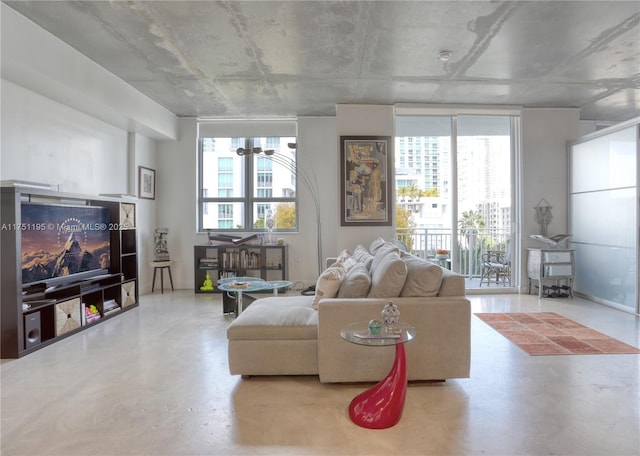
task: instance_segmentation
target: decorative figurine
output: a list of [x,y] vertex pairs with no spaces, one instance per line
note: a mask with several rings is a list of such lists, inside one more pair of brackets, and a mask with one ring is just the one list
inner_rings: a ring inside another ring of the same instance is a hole
[[210,276],[209,272],[206,272],[205,280],[204,280],[203,284],[200,288],[201,291],[210,291],[214,290],[213,283]]
[[398,322],[399,320],[400,312],[397,306],[390,300],[383,309],[381,314],[382,320],[386,328],[386,332],[392,333],[396,331]]
[[274,215],[272,210],[269,208],[266,213],[265,221],[265,225],[268,230],[268,235],[267,244],[272,244],[274,243],[273,238],[273,229],[275,225]]
[[155,246],[154,247],[155,261],[168,261],[170,260],[167,242],[167,235],[169,230],[166,228],[156,228],[154,235]]

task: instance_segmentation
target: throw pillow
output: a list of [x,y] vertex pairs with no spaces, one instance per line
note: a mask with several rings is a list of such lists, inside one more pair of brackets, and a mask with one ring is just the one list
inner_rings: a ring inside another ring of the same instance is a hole
[[359,244],[354,250],[352,258],[358,262],[364,264],[368,271],[369,270],[374,257],[370,254],[366,248]]
[[317,310],[319,301],[324,298],[332,298],[336,297],[344,276],[345,272],[344,268],[340,266],[328,267],[319,277],[316,284],[315,295],[312,302],[313,308]]
[[371,254],[375,256],[375,253],[376,255],[378,249],[386,243],[386,242],[382,237],[378,237],[370,244],[369,251]]
[[384,257],[371,276],[371,288],[367,297],[374,298],[378,298],[399,297],[404,285],[407,274],[407,267],[405,263],[400,257],[399,252],[391,252],[384,256]]
[[338,298],[367,298],[371,285],[371,278],[365,265],[361,263],[356,263],[346,274],[343,279],[337,295]]
[[342,262],[348,258],[352,257],[352,255],[347,249],[343,249],[345,250],[341,251],[336,259],[336,262]]
[[414,297],[421,296],[430,297],[437,296],[442,282],[443,270],[437,265],[430,263],[412,255],[403,255],[403,259],[407,266],[407,277],[403,288],[399,296],[406,297]]
[[399,253],[399,248],[392,243],[386,242],[377,248],[376,252],[372,261],[369,269],[372,276],[374,274],[376,269],[386,255],[393,252]]
[[340,267],[344,268],[345,272],[348,272],[354,265],[359,264],[358,262],[351,257],[347,257],[342,259],[338,258],[337,261],[330,265],[329,267]]

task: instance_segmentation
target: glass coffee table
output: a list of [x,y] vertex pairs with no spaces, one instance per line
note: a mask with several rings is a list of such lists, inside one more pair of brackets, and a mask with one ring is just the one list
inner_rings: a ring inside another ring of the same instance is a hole
[[263,286],[264,284],[264,286],[263,290],[268,289],[273,290],[274,296],[278,296],[279,289],[288,288],[292,285],[292,281],[282,280],[277,280],[275,281],[264,281]]
[[278,296],[278,289],[285,288],[291,286],[292,282],[283,280],[273,281],[266,281],[260,278],[252,277],[232,277],[228,278],[223,278],[218,280],[218,288],[223,291],[227,292],[236,293],[237,297],[237,307],[236,316],[239,316],[243,310],[243,293],[268,290],[273,290],[274,296]]
[[388,375],[373,387],[356,396],[349,405],[349,416],[354,423],[362,427],[373,429],[383,429],[391,427],[398,423],[401,417],[404,406],[408,381],[406,357],[404,345],[415,337],[415,327],[402,323],[398,324],[393,332],[388,332],[383,328],[381,334],[369,334],[368,323],[363,322],[352,324],[344,328],[340,333],[343,338],[351,343],[373,347],[395,346],[395,361]]

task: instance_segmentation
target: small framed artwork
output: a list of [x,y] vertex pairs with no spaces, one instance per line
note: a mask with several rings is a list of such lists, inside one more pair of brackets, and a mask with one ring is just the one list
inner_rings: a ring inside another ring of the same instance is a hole
[[129,203],[124,203],[124,202],[120,204],[120,224],[123,229],[135,228],[135,204]]
[[390,149],[391,137],[387,136],[340,136],[340,143],[341,157],[340,161],[341,169],[341,226],[392,226],[393,214],[393,205],[391,199],[391,176],[392,166]]
[[155,199],[155,189],[156,183],[155,174],[155,170],[145,167],[139,166],[139,173],[138,177],[139,189],[139,198],[150,199]]

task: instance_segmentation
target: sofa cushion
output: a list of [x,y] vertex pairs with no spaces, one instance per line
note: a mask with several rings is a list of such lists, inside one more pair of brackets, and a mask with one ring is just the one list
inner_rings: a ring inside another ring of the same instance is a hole
[[361,263],[357,263],[349,269],[343,279],[337,295],[338,298],[367,298],[371,285],[371,278],[365,265]]
[[317,321],[318,313],[312,309],[312,296],[288,296],[284,298],[280,297],[268,297],[259,299],[250,304],[229,326],[227,330],[227,336],[229,340],[313,340],[317,338]]
[[399,296],[406,297],[430,297],[437,296],[442,282],[443,270],[440,266],[430,263],[415,256],[408,254],[403,254],[402,258],[407,266],[407,277],[403,288]]
[[388,252],[382,259],[371,276],[372,285],[368,297],[375,298],[398,297],[404,285],[407,274],[407,266],[401,258],[398,252]]
[[377,247],[376,252],[369,268],[369,273],[373,276],[378,265],[383,261],[384,257],[393,252],[399,253],[399,248],[392,243],[386,242],[382,245]]
[[465,296],[466,292],[465,285],[465,278],[461,275],[457,273],[453,272],[448,269],[442,268],[442,283],[437,296],[441,297],[448,296],[446,297],[457,296]]
[[360,263],[364,264],[368,271],[369,270],[374,257],[369,252],[366,248],[359,244],[354,250],[352,258]]
[[332,298],[336,297],[342,282],[343,277],[345,274],[345,268],[340,263],[336,263],[336,265],[328,268],[321,274],[316,283],[315,294],[312,303],[314,309],[317,309],[318,303],[322,298]]

